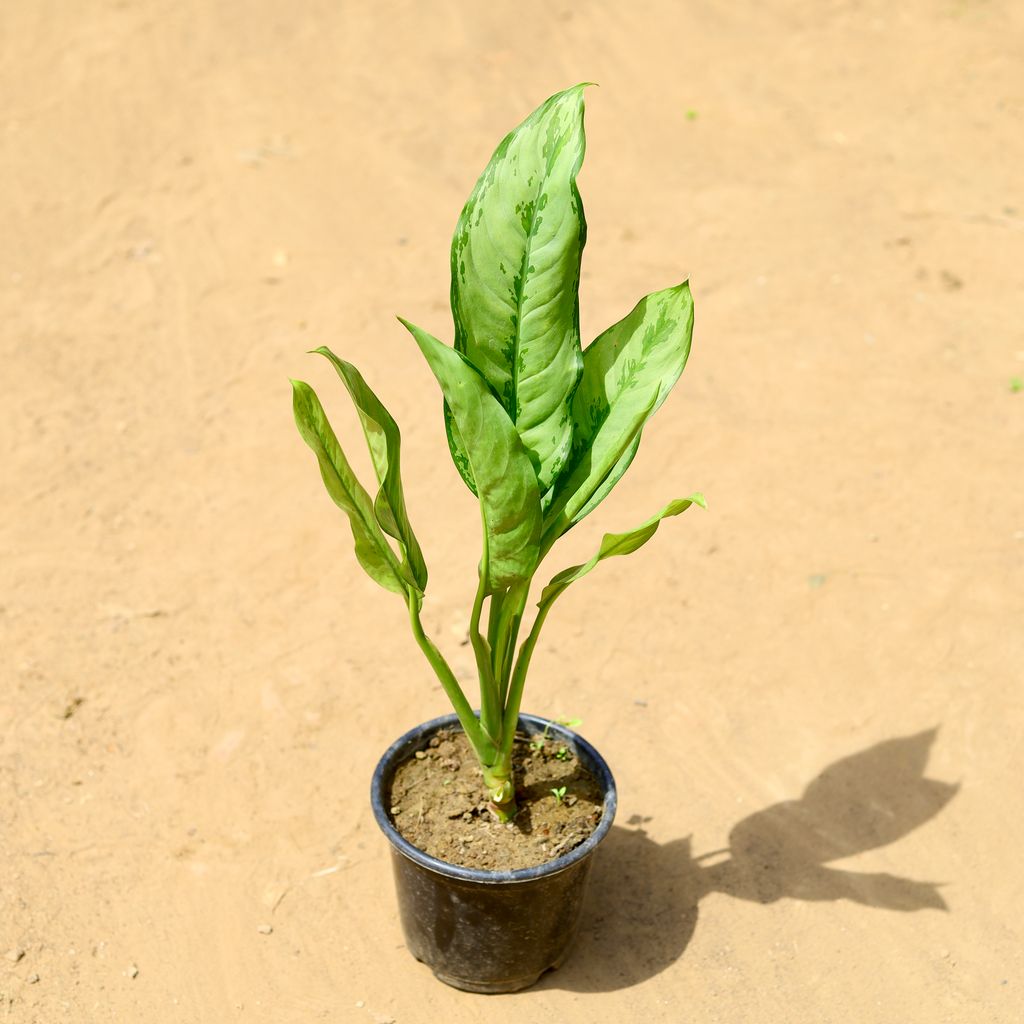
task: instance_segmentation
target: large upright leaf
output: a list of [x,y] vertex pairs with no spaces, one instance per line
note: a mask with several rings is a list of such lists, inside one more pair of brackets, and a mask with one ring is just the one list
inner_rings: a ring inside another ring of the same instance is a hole
[[[576,180],[585,153],[583,84],[553,95],[500,143],[464,207],[455,230],[451,253],[451,303],[455,327],[455,348],[469,359],[493,388],[517,430],[535,468],[541,494],[547,490],[570,454],[572,441],[570,403],[581,372],[578,297],[581,253],[586,239],[586,224]],[[449,422],[449,439],[456,464],[470,488],[475,487],[458,439]]]
[[629,554],[641,547],[656,533],[663,519],[681,514],[693,504],[706,508],[706,503],[703,494],[695,493],[687,498],[673,500],[654,516],[633,530],[616,534],[605,534],[595,555],[585,563],[571,567],[557,574],[543,590],[539,604],[545,615],[552,602],[572,583],[586,575],[601,561],[610,557]]
[[647,296],[623,319],[604,332],[584,351],[584,371],[572,402],[574,440],[571,458],[553,489],[544,523],[546,541],[564,533],[593,509],[607,495],[632,462],[644,423],[662,404],[684,368],[689,353],[693,319],[693,305],[687,282]]
[[464,447],[479,498],[483,521],[488,593],[493,593],[531,577],[538,562],[541,513],[537,482],[532,466],[513,424],[483,378],[464,357],[415,325],[401,320],[418,344],[441,388]]
[[329,360],[338,372],[350,395],[358,413],[367,442],[379,487],[374,503],[375,518],[384,531],[399,542],[404,556],[404,563],[420,591],[426,590],[427,571],[420,547],[408,519],[400,469],[400,455],[401,437],[397,424],[366,382],[356,367],[335,355],[329,348],[323,346],[314,350]]
[[409,591],[403,579],[402,568],[376,520],[370,496],[358,481],[350,467],[313,389],[305,382],[293,380],[293,411],[298,429],[303,439],[316,455],[325,486],[332,499],[348,516],[355,544],[356,557],[369,576],[386,589],[404,595]]

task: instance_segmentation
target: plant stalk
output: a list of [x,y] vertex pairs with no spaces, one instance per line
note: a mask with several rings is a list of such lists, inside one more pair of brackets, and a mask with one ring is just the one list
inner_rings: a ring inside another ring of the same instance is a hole
[[425,633],[420,618],[420,602],[417,594],[409,594],[410,621],[413,635],[439,680],[457,715],[465,733],[482,765],[497,761],[499,751],[495,743],[487,736],[452,671],[440,651]]
[[500,822],[505,823],[512,820],[518,811],[515,795],[514,781],[512,776],[511,753],[499,754],[494,764],[483,766],[483,775],[490,799],[489,807],[491,811]]
[[[512,767],[511,751],[516,722],[512,724],[512,736],[507,735],[508,723],[503,709],[511,667],[509,653],[514,649],[515,639],[529,587],[528,583],[491,595],[487,642],[480,637],[481,649],[486,642],[487,664],[478,652],[478,666],[480,671],[482,696],[490,691],[495,719],[494,729],[484,729],[495,742],[498,749],[496,757],[489,762],[482,762],[484,781],[490,797],[490,810],[500,822],[510,821],[518,811]],[[473,634],[479,635],[480,590],[474,607]]]
[[495,631],[495,639],[492,649],[494,664],[494,677],[499,687],[499,704],[504,708],[507,696],[512,665],[512,658],[520,624],[532,579],[514,586],[505,593]]
[[529,633],[520,648],[512,674],[504,711],[504,725],[500,755],[510,756],[520,709],[524,686],[530,663],[541,629],[553,603],[553,599],[549,602],[540,604],[537,616]]
[[502,713],[494,678],[490,645],[480,632],[480,623],[486,590],[488,568],[486,551],[479,570],[479,582],[472,611],[469,634],[476,661],[480,688],[480,724],[483,731],[496,748],[500,747],[502,720]]

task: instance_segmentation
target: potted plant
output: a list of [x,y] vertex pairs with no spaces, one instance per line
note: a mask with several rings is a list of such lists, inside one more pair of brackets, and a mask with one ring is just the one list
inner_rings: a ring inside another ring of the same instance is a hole
[[[610,827],[615,807],[614,781],[600,754],[565,725],[521,714],[522,691],[541,630],[557,597],[606,558],[630,553],[648,542],[663,520],[704,501],[700,493],[672,501],[634,530],[605,534],[593,558],[558,572],[541,588],[533,620],[528,622],[529,595],[541,563],[558,540],[598,506],[626,471],[637,451],[644,425],[662,404],[687,363],[692,326],[692,301],[686,281],[643,298],[628,315],[581,349],[578,292],[586,225],[576,179],[584,154],[584,84],[553,95],[501,141],[461,212],[451,248],[451,304],[454,321],[454,347],[402,319],[441,387],[449,448],[460,475],[480,504],[483,547],[468,633],[479,679],[479,710],[475,710],[440,649],[426,633],[421,619],[428,572],[407,511],[400,470],[400,433],[396,423],[354,366],[323,347],[316,350],[334,365],[358,412],[377,479],[374,497],[357,480],[311,386],[293,380],[293,407],[298,430],[317,458],[327,492],[349,519],[358,560],[370,577],[406,602],[413,635],[451,702],[455,714],[417,727],[396,742],[378,764],[371,793],[377,819],[391,843],[408,948],[448,983],[475,991],[508,991],[524,987],[563,959],[575,930],[591,854]],[[443,769],[474,770],[479,800],[468,799],[465,779],[457,785],[466,809],[442,815],[441,832],[456,823],[511,842],[522,836],[536,848],[526,867],[499,862],[480,868],[464,854],[472,834],[450,858],[434,855],[406,837],[395,791],[397,772],[424,760],[440,786],[452,786]],[[590,826],[560,843],[539,840],[534,806],[569,807],[577,784],[597,786]],[[560,785],[522,784],[526,765],[560,760],[573,768]]]

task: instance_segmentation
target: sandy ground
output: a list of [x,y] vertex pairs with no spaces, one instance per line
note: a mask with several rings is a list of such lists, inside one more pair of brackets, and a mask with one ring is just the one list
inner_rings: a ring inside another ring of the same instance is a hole
[[[1021,739],[1024,392],[1024,293],[1024,8],[1008,0],[590,3],[78,2],[29,0],[0,6],[0,457],[0,1020],[23,1022],[465,1022],[476,1021],[1013,1022],[1024,1004]],[[553,570],[589,554],[602,530],[632,527],[670,498],[703,488],[711,508],[669,523],[643,553],[606,564],[562,599],[539,650],[525,704],[535,713],[576,716],[617,771],[620,820],[603,850],[575,958],[532,991],[488,1001],[444,988],[402,948],[385,847],[368,810],[368,774],[392,738],[447,706],[408,634],[401,604],[364,578],[291,420],[288,375],[312,381],[356,454],[356,423],[327,367],[303,352],[325,342],[358,364],[404,426],[409,507],[432,571],[426,620],[464,675],[471,667],[460,645],[476,564],[476,510],[448,458],[433,381],[392,314],[401,313],[449,339],[447,247],[458,210],[498,138],[549,93],[583,79],[601,83],[588,93],[588,159],[580,180],[590,226],[582,289],[584,338],[622,316],[640,295],[691,274],[698,318],[691,364],[616,495],[567,540]]]

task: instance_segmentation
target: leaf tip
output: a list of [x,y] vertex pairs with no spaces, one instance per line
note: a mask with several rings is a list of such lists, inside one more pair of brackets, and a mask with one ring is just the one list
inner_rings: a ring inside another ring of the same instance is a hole
[[405,318],[400,315],[396,314],[396,319],[415,339],[417,336],[417,329],[415,325]]
[[302,430],[301,420],[307,416],[309,410],[316,402],[315,394],[310,386],[305,381],[289,378],[292,389],[292,410],[297,422]]
[[690,499],[693,503],[706,510],[707,508],[706,496],[701,492],[695,492]]

